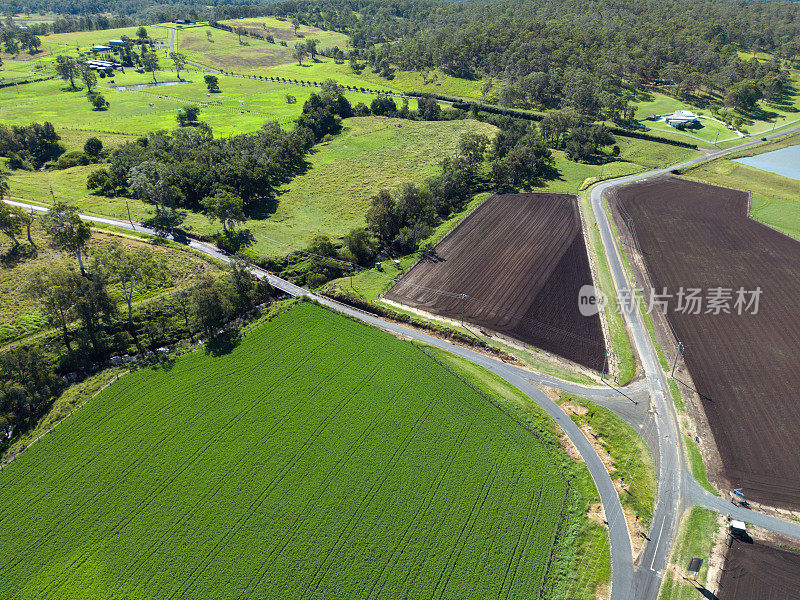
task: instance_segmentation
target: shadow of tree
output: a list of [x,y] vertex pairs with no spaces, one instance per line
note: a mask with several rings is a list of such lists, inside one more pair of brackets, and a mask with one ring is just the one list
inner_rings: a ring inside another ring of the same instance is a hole
[[205,345],[205,353],[211,356],[217,357],[229,354],[239,345],[241,339],[238,327],[232,327],[209,339]]

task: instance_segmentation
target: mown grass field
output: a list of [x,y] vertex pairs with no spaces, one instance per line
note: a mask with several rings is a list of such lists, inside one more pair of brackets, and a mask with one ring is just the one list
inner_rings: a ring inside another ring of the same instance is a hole
[[54,597],[67,599],[280,597],[285,598],[434,598],[535,597],[548,586],[546,572],[567,486],[550,450],[525,427],[409,343],[304,302],[247,335],[231,353],[213,357],[197,350],[165,368],[142,369],[127,375],[101,393],[0,472],[0,583],[8,599]]
[[[295,248],[305,247],[313,235],[320,233],[335,237],[344,236],[350,229],[363,225],[370,198],[382,188],[395,189],[405,182],[424,183],[425,179],[437,173],[439,160],[454,153],[461,134],[470,131],[493,133],[493,126],[469,120],[422,122],[380,117],[357,117],[345,120],[345,131],[326,145],[319,145],[308,158],[309,168],[280,190],[276,210],[264,218],[248,220],[243,226],[250,228],[256,239],[254,249],[262,254],[283,255]],[[148,218],[153,206],[138,200],[100,197],[89,194],[86,188],[86,176],[98,166],[90,164],[59,171],[37,172],[14,171],[9,178],[12,197],[42,204],[52,204],[50,185],[57,200],[67,200],[85,212],[126,220],[128,207],[135,222]],[[189,213],[184,225],[195,232],[210,234],[219,230],[219,224],[213,224],[201,213]]]
[[[790,79],[789,90],[783,97],[771,102],[761,99],[757,104],[756,110],[749,113],[737,113],[746,121],[741,130],[754,136],[776,132],[789,128],[800,122],[800,72],[789,67]],[[715,145],[720,148],[732,147],[741,141],[723,124],[714,122],[709,119],[701,119],[704,127],[698,130],[679,131],[663,123],[647,121],[643,124],[657,130],[658,135],[665,131],[668,137],[688,141],[693,140],[702,146],[709,147]],[[636,119],[642,119],[651,114],[667,114],[679,109],[692,111],[699,115],[712,116],[709,110],[700,109],[688,103],[655,91],[649,100],[636,103]],[[753,58],[753,54],[739,52],[746,59]],[[770,55],[762,54],[757,57],[761,60],[768,59]],[[718,103],[723,102],[717,98]]]

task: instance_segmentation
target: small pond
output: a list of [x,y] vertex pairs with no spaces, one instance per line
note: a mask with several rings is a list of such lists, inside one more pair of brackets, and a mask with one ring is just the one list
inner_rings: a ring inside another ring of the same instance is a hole
[[121,91],[131,91],[145,89],[152,87],[157,87],[181,84],[184,83],[188,83],[185,81],[170,81],[168,82],[163,82],[145,83],[125,85],[114,86],[114,89]]
[[790,178],[800,180],[800,145],[794,145],[785,148],[735,160],[737,162]]

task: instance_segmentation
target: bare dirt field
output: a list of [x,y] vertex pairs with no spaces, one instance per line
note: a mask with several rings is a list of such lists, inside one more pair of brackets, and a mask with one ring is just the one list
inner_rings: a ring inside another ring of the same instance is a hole
[[[578,303],[580,287],[593,284],[575,196],[563,194],[506,194],[492,196],[466,218],[406,274],[386,295],[387,299],[450,319],[462,319],[462,306],[465,321],[514,338],[596,370],[604,368],[605,346],[600,316],[583,317],[579,312]],[[463,302],[459,294],[467,294]]]
[[[667,317],[674,331],[685,346],[684,357],[722,460],[722,474],[732,487],[743,487],[746,498],[771,506],[800,508],[800,455],[795,451],[800,443],[800,372],[797,368],[800,340],[800,243],[749,218],[747,193],[669,177],[644,181],[618,189],[610,200],[622,232],[627,219],[620,219],[620,211],[631,218],[652,286],[660,293],[663,288],[673,297],[667,299]],[[700,288],[704,299],[700,314],[678,312],[680,288]],[[761,287],[757,315],[746,309],[739,315],[735,304],[738,288],[748,291]],[[732,290],[728,311],[718,313],[708,304],[709,288]]]
[[796,600],[800,597],[800,555],[791,551],[775,547],[765,542],[732,540],[731,546],[727,552],[725,565],[716,597],[720,600]]

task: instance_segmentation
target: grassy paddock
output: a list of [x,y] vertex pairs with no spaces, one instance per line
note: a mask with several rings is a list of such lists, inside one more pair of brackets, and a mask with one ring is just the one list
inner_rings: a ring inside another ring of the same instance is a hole
[[[336,238],[363,224],[370,197],[382,188],[395,189],[406,181],[420,184],[438,172],[440,160],[454,152],[462,133],[478,130],[491,135],[495,129],[489,125],[468,120],[433,122],[420,122],[380,117],[359,117],[346,120],[344,132],[325,145],[318,146],[308,158],[309,169],[280,189],[276,209],[264,218],[248,220],[243,226],[251,229],[256,241],[254,249],[261,254],[283,255],[296,248],[304,248],[314,234],[321,233]],[[98,166],[75,167],[61,171],[33,172],[15,172],[10,176],[11,196],[46,205],[52,203],[50,188],[51,184],[57,200],[67,200],[87,213],[127,220],[128,207],[135,222],[149,217],[153,206],[138,200],[95,196],[88,193],[85,184],[87,175]],[[184,225],[192,231],[207,235],[219,230],[218,224],[212,224],[203,214],[190,212]]]

